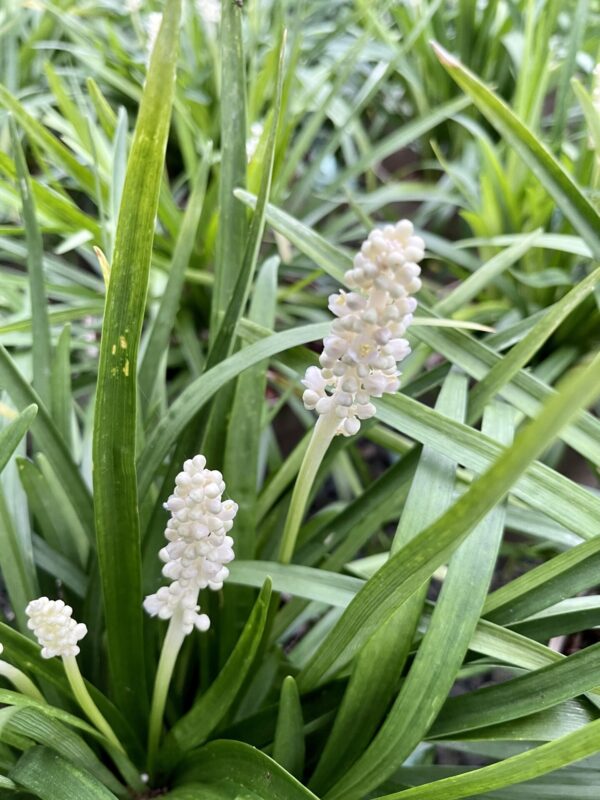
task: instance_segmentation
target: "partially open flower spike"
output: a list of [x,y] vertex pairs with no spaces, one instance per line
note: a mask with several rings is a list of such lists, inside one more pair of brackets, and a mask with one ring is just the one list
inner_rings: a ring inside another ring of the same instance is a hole
[[85,624],[76,622],[72,617],[72,608],[60,600],[51,600],[46,597],[41,597],[27,604],[26,613],[29,618],[28,625],[42,648],[41,655],[46,659],[57,657],[62,658],[68,681],[75,697],[81,708],[95,726],[118,751],[124,752],[122,745],[90,696],[78,666],[76,658],[80,651],[78,643],[88,633]]
[[[39,702],[45,702],[45,698],[28,676],[16,667],[4,660],[0,659],[0,675],[10,681],[17,690],[23,694]],[[0,656],[4,649],[0,642]]]
[[234,501],[221,499],[226,487],[220,471],[206,469],[206,459],[200,454],[186,461],[176,478],[174,492],[164,505],[171,515],[164,530],[168,543],[158,554],[164,565],[162,574],[172,582],[145,598],[144,608],[152,616],[170,620],[161,653],[154,686],[150,718],[149,743],[148,747],[149,771],[152,770],[160,737],[167,694],[176,659],[184,639],[195,629],[203,632],[209,629],[210,621],[207,615],[199,612],[198,597],[202,589],[220,590],[229,573],[226,565],[234,559],[233,540],[229,535],[238,507]]
[[345,282],[351,292],[341,291],[329,297],[329,308],[336,317],[332,324],[330,335],[325,338],[323,351],[319,359],[320,367],[312,366],[307,369],[303,383],[305,387],[303,402],[307,409],[316,411],[319,417],[300,468],[289,508],[279,553],[279,561],[289,563],[293,556],[298,532],[316,473],[333,437],[337,435],[351,436],[359,432],[361,421],[376,415],[376,408],[371,399],[398,391],[400,384],[400,374],[396,365],[410,354],[410,346],[404,335],[413,318],[417,303],[413,296],[421,287],[419,263],[424,255],[424,243],[408,220],[402,220],[395,224],[371,231],[354,260],[353,267],[345,273]]

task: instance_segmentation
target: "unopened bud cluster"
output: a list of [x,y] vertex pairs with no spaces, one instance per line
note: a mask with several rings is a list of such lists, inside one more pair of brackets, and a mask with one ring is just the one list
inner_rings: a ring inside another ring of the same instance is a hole
[[72,608],[61,600],[51,600],[46,597],[42,597],[30,602],[26,608],[26,613],[29,618],[28,626],[33,632],[42,648],[41,653],[42,657],[48,659],[54,657],[75,657],[80,651],[77,642],[87,634],[86,624],[78,623],[72,618]]
[[356,434],[360,427],[360,421],[372,417],[376,410],[370,398],[397,391],[400,383],[396,364],[410,353],[408,341],[403,338],[417,304],[413,296],[421,287],[419,263],[424,255],[424,241],[416,236],[411,221],[401,220],[396,224],[372,231],[354,259],[353,268],[346,272],[345,279],[351,291],[341,291],[329,297],[329,308],[337,318],[332,324],[331,333],[324,341],[324,348],[319,360],[321,367],[308,367],[303,383],[306,388],[303,397],[305,407],[322,415],[334,413],[339,420],[336,433],[348,436]]
[[164,533],[168,543],[158,554],[164,564],[163,575],[172,581],[170,585],[162,587],[155,593],[145,598],[144,607],[149,614],[168,620],[180,608],[184,633],[189,634],[195,628],[205,632],[211,623],[206,614],[199,614],[198,595],[201,588],[220,589],[229,574],[226,564],[234,559],[233,540],[229,535],[238,507],[232,500],[222,500],[225,484],[219,470],[207,470],[204,456],[198,455],[184,463],[182,472],[177,475],[175,489],[164,507],[172,513]]

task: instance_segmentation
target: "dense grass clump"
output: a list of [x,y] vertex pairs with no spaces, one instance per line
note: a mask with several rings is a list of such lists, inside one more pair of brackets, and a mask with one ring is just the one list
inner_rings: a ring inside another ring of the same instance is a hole
[[407,800],[588,798],[600,785],[600,599],[599,595],[600,335],[600,69],[597,65],[598,8],[590,1],[274,2],[267,0],[66,0],[32,3],[9,0],[0,24],[0,797],[49,800],[168,797],[174,800]]

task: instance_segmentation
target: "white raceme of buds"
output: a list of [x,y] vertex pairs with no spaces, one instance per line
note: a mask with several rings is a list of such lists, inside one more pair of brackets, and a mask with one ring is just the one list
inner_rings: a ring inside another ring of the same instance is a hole
[[321,367],[310,366],[305,375],[303,400],[305,407],[322,415],[335,414],[339,422],[335,433],[350,436],[358,432],[361,420],[372,417],[376,410],[370,398],[396,392],[400,385],[397,364],[410,353],[409,343],[403,336],[411,322],[417,303],[413,296],[421,287],[419,263],[424,255],[424,241],[416,236],[411,221],[401,220],[396,224],[372,231],[354,259],[353,268],[346,272],[345,279],[351,291],[342,290],[329,297],[329,308],[337,318],[332,324],[330,335],[324,339],[324,348],[319,360]]
[[44,596],[30,602],[25,609],[28,618],[28,626],[33,632],[42,648],[41,654],[43,658],[48,659],[54,657],[75,657],[80,651],[77,642],[84,638],[87,633],[86,624],[78,623],[72,618],[72,608],[60,600],[51,600]]
[[168,543],[158,554],[164,564],[163,575],[172,581],[170,585],[161,587],[157,592],[145,598],[144,607],[149,614],[164,619],[171,619],[177,610],[181,610],[183,630],[187,635],[195,628],[206,632],[211,622],[206,614],[199,614],[198,595],[201,589],[219,590],[230,573],[225,565],[234,559],[233,539],[228,535],[239,506],[231,500],[222,500],[225,484],[219,471],[206,469],[206,460],[201,454],[184,462],[183,471],[176,476],[176,488],[164,507],[172,513],[164,533]]

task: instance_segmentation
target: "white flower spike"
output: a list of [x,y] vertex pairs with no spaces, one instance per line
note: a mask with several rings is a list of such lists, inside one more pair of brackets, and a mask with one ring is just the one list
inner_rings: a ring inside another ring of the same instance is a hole
[[206,614],[199,614],[198,595],[201,589],[219,590],[230,573],[225,565],[234,559],[233,540],[229,535],[238,507],[232,500],[222,500],[225,484],[220,472],[206,469],[206,459],[200,454],[184,463],[182,472],[177,475],[174,494],[170,496],[164,507],[172,513],[164,534],[169,543],[158,554],[165,564],[162,573],[173,582],[145,598],[144,607],[149,614],[164,619],[171,619],[178,610],[181,614],[184,635],[191,633],[195,627],[201,631],[207,631],[211,622]]
[[409,342],[403,337],[412,320],[417,303],[413,296],[421,287],[419,263],[424,255],[424,241],[416,236],[411,221],[401,220],[396,224],[373,230],[354,259],[354,267],[346,272],[345,279],[351,291],[342,290],[329,297],[329,308],[337,318],[332,324],[330,335],[324,339],[324,348],[320,358],[321,367],[308,367],[303,383],[306,389],[302,397],[305,407],[322,415],[334,414],[339,421],[335,433],[352,437],[360,428],[360,421],[372,417],[376,410],[370,398],[396,392],[400,385],[397,364],[410,354]]
[[51,600],[46,597],[42,597],[30,602],[26,608],[26,613],[29,618],[28,627],[32,630],[42,649],[41,654],[43,658],[48,659],[55,657],[67,658],[76,656],[80,651],[77,642],[84,638],[87,633],[87,628],[85,624],[76,622],[72,617],[72,608],[60,600]]

